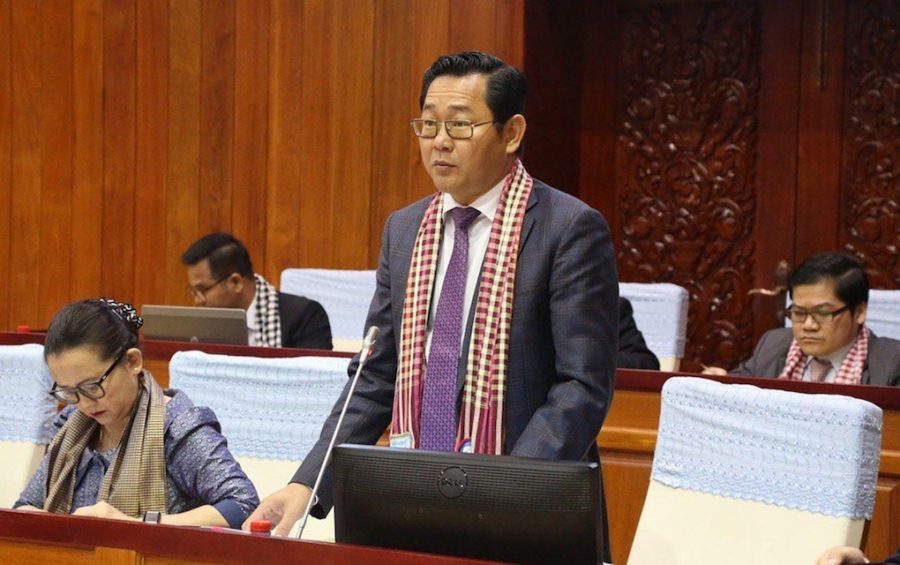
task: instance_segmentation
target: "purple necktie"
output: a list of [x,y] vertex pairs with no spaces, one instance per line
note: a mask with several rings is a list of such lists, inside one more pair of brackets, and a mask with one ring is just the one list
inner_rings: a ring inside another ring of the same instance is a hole
[[421,413],[419,445],[421,449],[437,451],[454,451],[457,432],[456,390],[461,338],[464,295],[467,273],[468,241],[468,226],[480,213],[477,209],[457,207],[448,212],[453,216],[455,227],[453,250],[445,275],[433,323],[430,349],[425,376]]

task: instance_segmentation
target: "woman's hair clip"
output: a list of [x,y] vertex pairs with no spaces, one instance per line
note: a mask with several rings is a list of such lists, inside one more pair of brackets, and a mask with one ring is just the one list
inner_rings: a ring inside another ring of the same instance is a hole
[[136,331],[144,324],[143,319],[138,315],[136,310],[131,304],[119,302],[106,297],[98,299],[102,302],[109,308],[111,312],[128,324]]

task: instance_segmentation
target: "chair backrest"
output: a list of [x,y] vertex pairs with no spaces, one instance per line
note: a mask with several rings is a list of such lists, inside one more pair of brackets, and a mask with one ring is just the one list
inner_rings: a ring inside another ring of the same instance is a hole
[[866,519],[871,518],[878,472],[882,418],[882,409],[864,400],[834,395],[813,395],[762,389],[747,385],[728,385],[701,378],[674,377],[663,386],[661,416],[650,485],[628,563],[812,563],[827,546],[859,544]]
[[659,358],[661,371],[676,371],[684,355],[689,297],[687,290],[677,285],[669,283],[620,283],[619,288],[620,295],[628,299],[633,305],[635,323],[643,335],[649,349]]
[[[870,289],[867,309],[866,324],[877,336],[900,340],[900,290]],[[790,319],[785,317],[785,327],[791,327]],[[790,296],[786,295],[786,306],[790,305],[791,301]]]
[[[264,358],[205,354],[197,351],[176,352],[169,364],[170,386],[186,393],[195,404],[210,407],[216,414],[231,451],[257,489],[261,499],[286,485],[318,438],[323,424],[348,380],[347,367],[349,359],[329,357]],[[304,535],[305,539],[333,540],[333,521],[321,523],[311,521]]]
[[282,271],[280,285],[281,292],[299,295],[320,302],[329,317],[335,351],[358,351],[361,346],[369,307],[375,291],[376,281],[374,270],[354,270],[292,268]]
[[38,344],[0,346],[0,398],[0,471],[4,475],[0,485],[0,507],[9,508],[17,499],[39,464],[47,445],[54,435],[52,423],[57,413],[57,403],[47,392],[54,383],[43,359],[43,346]]

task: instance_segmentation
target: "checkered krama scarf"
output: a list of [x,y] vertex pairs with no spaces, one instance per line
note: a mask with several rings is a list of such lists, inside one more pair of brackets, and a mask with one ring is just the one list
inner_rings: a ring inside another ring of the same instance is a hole
[[256,285],[256,303],[254,315],[256,316],[258,334],[257,339],[257,346],[276,348],[282,348],[281,326],[278,291],[259,274],[254,274]]
[[[163,391],[146,370],[141,377],[139,392],[131,420],[124,432],[113,460],[106,472],[100,487],[97,502],[105,501],[128,516],[141,517],[147,511],[166,512],[167,497],[166,468],[164,452],[164,433],[165,401]],[[71,513],[78,467],[84,450],[99,431],[97,422],[76,409],[48,447],[48,477],[44,510],[59,513]]]
[[[837,372],[835,384],[860,384],[868,353],[869,331],[863,324],[859,330],[853,346],[849,350]],[[778,379],[785,380],[802,380],[808,357],[801,349],[795,338],[791,343],[786,359],[786,364]]]
[[[534,182],[518,159],[507,176],[490,232],[487,249],[484,257],[468,356],[456,444],[458,449],[469,441],[473,452],[501,454],[503,447],[503,419],[516,268],[525,208]],[[410,434],[413,448],[418,445],[425,367],[425,349],[427,326],[443,230],[443,210],[441,193],[437,193],[431,201],[420,225],[412,255],[401,322],[398,369],[393,410],[392,435]]]

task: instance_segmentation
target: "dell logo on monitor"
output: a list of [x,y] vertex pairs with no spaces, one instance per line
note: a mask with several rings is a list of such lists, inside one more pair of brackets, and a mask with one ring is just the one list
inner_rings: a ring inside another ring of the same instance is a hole
[[438,487],[441,494],[445,497],[449,499],[457,498],[464,493],[467,485],[467,476],[464,470],[459,467],[455,466],[446,468],[442,471],[438,481]]

